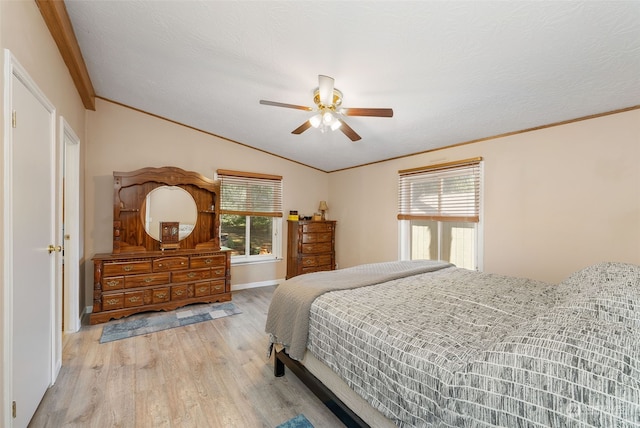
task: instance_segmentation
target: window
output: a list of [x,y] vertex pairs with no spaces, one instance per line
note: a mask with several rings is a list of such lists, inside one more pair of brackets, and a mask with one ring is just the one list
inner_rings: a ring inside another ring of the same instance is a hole
[[225,170],[217,170],[218,176],[221,180],[221,204],[220,208],[221,234],[221,247],[232,250],[232,263],[238,263],[281,259],[281,239],[279,239],[282,220],[282,177],[278,176]]
[[481,259],[479,239],[481,235],[480,224],[480,203],[481,157],[457,162],[399,171],[399,211],[398,218],[400,225],[400,258],[404,260],[411,259],[435,259],[449,261],[459,267],[471,269],[480,269]]

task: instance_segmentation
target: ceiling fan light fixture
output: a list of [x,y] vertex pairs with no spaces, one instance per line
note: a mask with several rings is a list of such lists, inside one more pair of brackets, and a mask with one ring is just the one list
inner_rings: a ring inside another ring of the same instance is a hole
[[315,108],[304,106],[265,100],[260,100],[260,104],[310,111],[314,112],[313,116],[297,128],[292,131],[292,134],[299,135],[312,127],[318,129],[323,133],[340,129],[351,141],[357,141],[362,138],[342,119],[347,116],[393,117],[393,110],[389,108],[341,108],[343,95],[341,91],[335,88],[333,78],[323,75],[319,75],[318,80],[319,86],[315,88],[313,100],[316,106]]
[[320,113],[318,113],[310,118],[309,121],[312,127],[317,128],[319,127],[323,120],[322,114]]

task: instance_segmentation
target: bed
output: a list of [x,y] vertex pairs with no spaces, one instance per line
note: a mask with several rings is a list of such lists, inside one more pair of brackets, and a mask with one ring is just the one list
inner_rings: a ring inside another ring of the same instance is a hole
[[266,324],[271,349],[277,348],[275,374],[282,374],[283,361],[300,376],[309,378],[322,397],[329,396],[357,425],[414,427],[551,426],[640,426],[640,266],[620,263],[601,263],[576,272],[559,285],[466,270],[445,263],[430,261],[376,263],[330,272],[320,272],[292,278],[275,289]]

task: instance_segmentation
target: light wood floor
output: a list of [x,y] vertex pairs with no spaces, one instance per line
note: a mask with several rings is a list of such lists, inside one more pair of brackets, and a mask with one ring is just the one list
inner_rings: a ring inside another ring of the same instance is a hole
[[83,326],[78,333],[65,335],[63,349],[63,365],[55,385],[48,390],[29,426],[58,428],[65,427],[249,427],[274,427],[302,412],[316,428],[344,426],[290,371],[282,378],[274,378],[272,359],[267,359],[266,353],[268,340],[264,327],[269,303],[275,287],[263,287],[234,292],[233,301],[243,313],[238,315],[103,344],[98,344],[103,326]]

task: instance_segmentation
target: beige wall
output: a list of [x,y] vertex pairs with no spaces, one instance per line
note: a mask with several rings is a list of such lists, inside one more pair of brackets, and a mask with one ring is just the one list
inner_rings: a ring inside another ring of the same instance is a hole
[[[85,138],[85,110],[67,69],[36,5],[33,0],[19,0],[15,1],[0,1],[0,47],[2,47],[0,65],[4,71],[4,49],[9,49],[42,91],[57,109],[56,138],[59,138],[59,117],[63,116],[81,140],[80,158],[82,163],[84,158],[83,145]],[[0,153],[0,182],[4,176],[4,164],[3,153]],[[0,421],[5,420],[4,405],[6,397],[2,396],[0,400],[3,404],[0,408]],[[9,250],[4,247],[4,239],[0,238],[0,255]],[[4,367],[0,367],[0,384],[4,385]],[[4,267],[0,257],[0,278],[4,278]],[[4,99],[4,85],[0,89],[0,98]],[[0,117],[4,117],[4,107],[0,104]],[[4,181],[0,187],[4,201]],[[5,285],[3,280],[0,295],[1,300]],[[0,222],[4,222],[2,210],[0,210]],[[4,325],[0,325],[0,334],[4,333]],[[4,135],[3,120],[0,129]],[[0,337],[0,347],[4,339]],[[1,396],[4,390],[0,390]]]
[[339,221],[337,229],[337,259],[342,268],[366,262],[394,260],[398,259],[397,193],[397,170],[480,156],[484,157],[484,271],[521,276],[558,283],[570,273],[587,265],[606,260],[640,264],[640,153],[640,109],[626,112],[409,157],[330,174],[330,197],[328,201],[332,218]]
[[[328,218],[338,221],[336,244],[338,267],[398,259],[397,188],[397,170],[479,156],[484,158],[484,271],[558,282],[571,272],[598,261],[611,260],[640,263],[640,172],[634,161],[640,157],[640,109],[437,151],[328,174],[115,104],[98,99],[96,112],[89,112],[86,172],[86,250],[89,255],[111,251],[112,191],[112,172],[131,170],[147,166],[176,166],[212,177],[215,169],[222,168],[284,175],[284,212],[294,209],[306,214],[316,211],[318,200],[326,199],[329,205]],[[277,281],[285,277],[284,262],[232,267],[233,286]],[[86,264],[87,305],[91,304],[91,265]]]
[[[225,169],[283,175],[283,205],[286,214],[290,209],[310,214],[317,210],[319,200],[328,198],[328,178],[326,173],[274,156],[186,127],[103,100],[98,99],[95,112],[88,112],[88,135],[86,165],[86,252],[91,255],[112,251],[113,192],[113,171],[128,171],[146,167],[173,166],[197,172],[211,178],[217,169]],[[231,281],[233,286],[281,280],[286,275],[286,261],[279,262],[232,266]],[[93,277],[92,266],[88,264],[85,272],[87,281],[87,305],[91,305],[92,291],[90,285]],[[283,248],[283,258],[287,248]],[[283,233],[287,232],[284,223]]]

